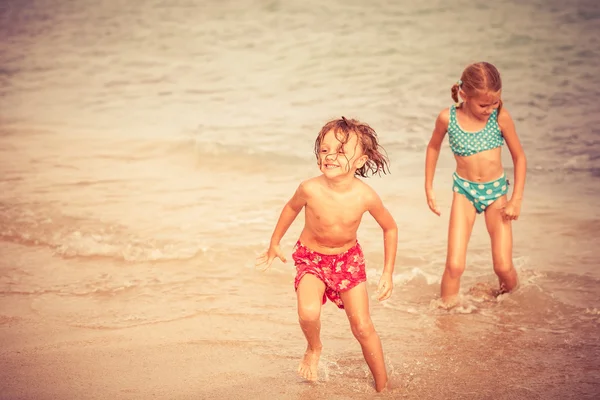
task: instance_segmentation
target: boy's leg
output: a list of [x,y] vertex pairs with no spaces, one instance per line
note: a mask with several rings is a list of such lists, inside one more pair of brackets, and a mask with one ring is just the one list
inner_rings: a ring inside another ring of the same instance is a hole
[[493,264],[494,270],[499,279],[500,288],[500,292],[508,292],[512,290],[517,286],[518,280],[516,271],[513,264],[512,255],[512,224],[510,220],[505,220],[501,209],[508,203],[505,195],[494,202],[485,212],[486,225],[491,241]]
[[460,279],[465,268],[467,247],[471,234],[476,215],[476,209],[464,195],[454,192],[451,210],[448,234],[448,242],[446,263],[441,284],[441,297],[444,302],[451,302],[459,292],[460,284]]
[[362,282],[350,290],[340,293],[340,297],[343,301],[344,307],[350,323],[353,334],[360,343],[364,357],[370,369],[375,381],[375,387],[378,392],[385,388],[388,380],[380,338],[375,330],[370,317],[368,295],[366,288],[366,282]]
[[317,373],[322,346],[320,339],[320,314],[325,285],[320,279],[310,273],[303,276],[298,285],[297,292],[298,310],[299,322],[307,341],[307,348],[298,368],[299,375],[308,380],[316,380],[318,376]]

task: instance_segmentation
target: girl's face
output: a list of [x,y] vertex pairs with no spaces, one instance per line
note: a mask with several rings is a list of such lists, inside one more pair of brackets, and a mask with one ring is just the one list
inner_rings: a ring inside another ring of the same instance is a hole
[[364,165],[368,158],[367,156],[363,154],[362,148],[355,133],[351,133],[348,141],[344,144],[340,141],[341,137],[332,130],[325,134],[321,142],[319,152],[319,165],[321,172],[329,178],[332,178],[349,174],[353,177],[356,170]]
[[466,104],[470,111],[475,117],[486,121],[493,111],[499,107],[500,103],[501,95],[501,91],[497,92],[489,92],[481,93],[471,97],[466,95],[467,94],[462,93]]

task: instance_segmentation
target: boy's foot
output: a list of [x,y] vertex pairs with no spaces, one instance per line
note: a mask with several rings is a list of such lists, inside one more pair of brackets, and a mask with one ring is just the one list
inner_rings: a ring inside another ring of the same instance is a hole
[[300,363],[298,369],[298,374],[302,377],[310,381],[315,381],[318,377],[318,365],[321,352],[321,349],[307,349],[303,358]]

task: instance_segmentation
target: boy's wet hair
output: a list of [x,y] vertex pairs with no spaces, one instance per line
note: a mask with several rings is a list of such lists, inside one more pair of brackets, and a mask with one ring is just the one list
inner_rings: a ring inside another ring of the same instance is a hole
[[[489,92],[495,93],[502,89],[502,82],[500,74],[498,70],[493,64],[486,62],[478,62],[469,65],[464,70],[459,81],[451,87],[451,95],[453,100],[457,103],[459,102],[459,98],[458,93],[461,88],[467,96],[477,97],[475,96]],[[498,108],[498,114],[502,107],[502,101],[500,98],[500,104]]]
[[364,155],[368,155],[368,159],[364,165],[355,171],[355,176],[368,177],[369,172],[372,175],[376,174],[380,175],[382,171],[385,174],[389,173],[389,161],[386,152],[379,144],[376,132],[367,124],[354,119],[347,119],[342,116],[341,118],[332,120],[326,123],[320,131],[315,143],[314,150],[317,160],[320,166],[320,149],[323,138],[328,132],[333,131],[342,146],[348,142],[352,133],[356,134]]

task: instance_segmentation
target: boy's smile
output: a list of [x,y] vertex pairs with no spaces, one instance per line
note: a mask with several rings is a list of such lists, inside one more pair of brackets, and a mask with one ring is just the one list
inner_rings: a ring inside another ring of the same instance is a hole
[[[321,143],[319,162],[321,171],[331,178],[337,176],[349,173],[354,175],[355,170],[361,165],[357,165],[362,155],[362,150],[356,134],[352,133],[347,139],[332,130],[325,134]],[[332,171],[342,169],[341,170],[332,175]]]

